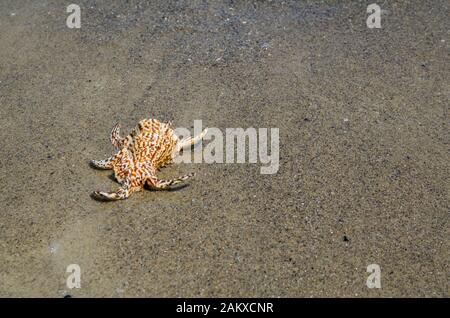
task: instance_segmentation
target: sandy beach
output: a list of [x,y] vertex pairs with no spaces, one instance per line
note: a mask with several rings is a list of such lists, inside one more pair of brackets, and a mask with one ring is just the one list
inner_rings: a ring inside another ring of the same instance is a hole
[[[67,6],[63,1],[1,0],[0,5],[0,184],[0,297],[254,297],[449,297],[449,238],[449,189],[450,5],[448,1],[381,1],[381,28],[368,28],[366,24],[368,1],[98,1],[76,0],[81,9],[81,28],[67,28]],[[279,128],[279,171],[274,174],[260,174],[260,163],[176,164],[163,169],[160,175],[167,178],[195,172],[185,187],[171,191],[142,191],[121,202],[98,202],[89,195],[95,190],[113,190],[119,188],[110,171],[92,170],[88,161],[110,156],[113,150],[108,135],[114,124],[120,121],[124,135],[144,117],[173,122],[174,127],[193,128],[194,120],[202,120],[204,126],[224,129],[231,127]],[[66,284],[68,265],[77,263],[81,269],[81,288],[70,289]],[[381,288],[367,288],[368,265],[377,263],[381,269]]]

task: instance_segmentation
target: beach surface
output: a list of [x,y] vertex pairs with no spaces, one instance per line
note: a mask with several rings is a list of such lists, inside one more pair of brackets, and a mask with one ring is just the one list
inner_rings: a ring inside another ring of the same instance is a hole
[[[449,189],[450,5],[448,1],[386,1],[381,3],[381,28],[366,27],[368,1],[102,1],[76,0],[81,9],[81,29],[67,28],[67,4],[60,1],[4,0],[0,2],[0,184],[0,297],[301,297],[449,297]],[[260,174],[261,163],[174,164],[160,171],[163,178],[196,172],[185,187],[171,191],[142,191],[120,202],[98,202],[89,195],[95,190],[111,191],[118,188],[109,171],[93,170],[88,161],[109,157],[113,150],[108,136],[113,124],[120,121],[124,135],[141,119],[150,117],[173,122],[174,126],[193,129],[194,120],[202,120],[204,127],[279,128],[279,171],[274,174]],[[77,263],[81,270],[81,288],[67,288],[68,265]],[[378,264],[381,270],[381,288],[366,287],[370,264]]]

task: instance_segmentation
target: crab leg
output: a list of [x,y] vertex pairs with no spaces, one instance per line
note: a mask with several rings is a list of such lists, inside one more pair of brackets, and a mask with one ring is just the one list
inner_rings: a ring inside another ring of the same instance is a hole
[[127,199],[130,195],[133,192],[137,190],[137,189],[131,187],[131,182],[130,178],[126,178],[122,184],[122,187],[120,188],[115,192],[110,192],[94,191],[94,195],[99,198],[105,200],[120,200]]
[[114,146],[115,147],[119,149],[120,148],[123,146],[124,139],[120,137],[120,133],[119,135],[120,129],[120,124],[118,123],[116,123],[112,130],[110,134],[110,138],[111,142]]
[[178,177],[179,178],[170,179],[164,180],[166,179],[158,179],[154,177],[152,178],[147,179],[147,184],[151,187],[156,189],[163,190],[167,189],[172,185],[174,185],[180,183],[185,180],[195,175],[192,173],[190,174],[186,175]]
[[91,160],[90,163],[93,167],[100,169],[113,169],[113,165],[112,161],[114,158],[114,156],[113,156],[103,160]]
[[201,141],[201,139],[205,136],[207,132],[207,128],[205,128],[200,134],[192,138],[193,137],[187,137],[181,140],[180,141],[180,149],[185,149],[191,147]]

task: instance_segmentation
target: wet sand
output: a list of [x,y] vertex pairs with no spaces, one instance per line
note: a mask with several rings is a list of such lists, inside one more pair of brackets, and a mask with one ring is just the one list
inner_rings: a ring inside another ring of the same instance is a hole
[[[382,29],[367,29],[367,3],[270,1],[180,2],[115,1],[77,1],[82,11],[81,29],[66,28],[66,6],[59,1],[22,1],[4,0],[0,2],[0,150],[1,211],[0,218],[0,296],[87,297],[230,297],[371,297],[449,297],[449,46],[449,1],[390,1],[382,4]],[[112,190],[118,186],[110,177],[111,173],[92,169],[87,162],[109,156],[113,152],[107,136],[117,120],[126,132],[146,116],[171,121],[178,127],[192,127],[194,119],[201,119],[206,127],[276,127],[280,129],[280,169],[276,175],[260,175],[260,164],[178,164],[164,169],[161,176],[175,176],[191,172],[198,174],[182,190],[166,192],[139,192],[126,201],[107,203],[92,200],[91,190]],[[73,263],[81,265],[81,288],[69,290],[66,285],[66,267]],[[381,289],[366,288],[367,266],[373,263],[381,265]]]

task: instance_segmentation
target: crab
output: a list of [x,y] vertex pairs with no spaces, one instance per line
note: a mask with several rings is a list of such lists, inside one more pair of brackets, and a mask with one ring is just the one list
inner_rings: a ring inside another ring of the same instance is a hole
[[183,182],[194,175],[194,173],[181,176],[177,178],[164,180],[157,178],[156,174],[159,169],[172,163],[174,158],[179,155],[182,149],[187,149],[200,142],[207,132],[207,129],[203,130],[200,134],[194,137],[180,138],[174,133],[171,122],[163,123],[156,119],[142,119],[126,138],[122,138],[119,133],[120,127],[118,123],[114,126],[110,134],[110,139],[116,151],[115,155],[103,160],[93,160],[89,163],[95,168],[113,170],[116,180],[122,185],[117,191],[111,192],[93,191],[94,197],[104,200],[119,200],[126,199],[134,192],[140,191],[146,185],[153,189],[162,190],[168,189],[173,185]]

